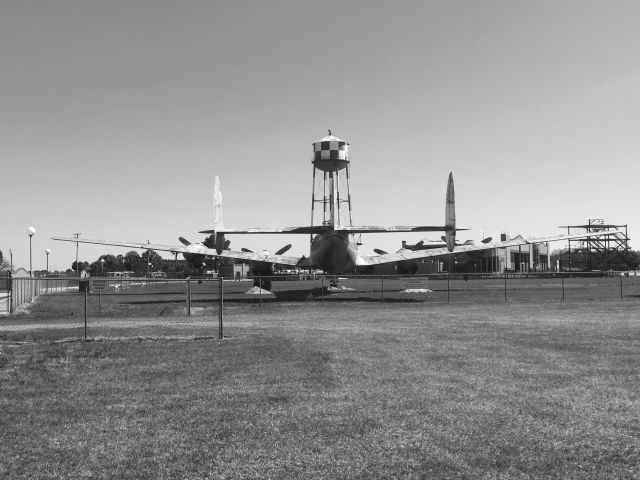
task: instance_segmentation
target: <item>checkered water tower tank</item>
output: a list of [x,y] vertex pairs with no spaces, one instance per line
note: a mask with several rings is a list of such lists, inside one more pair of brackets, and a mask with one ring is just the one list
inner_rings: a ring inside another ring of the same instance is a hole
[[344,169],[349,163],[348,143],[345,141],[329,133],[329,135],[316,142],[313,143],[314,156],[312,161],[315,167],[320,170],[326,172],[333,172]]

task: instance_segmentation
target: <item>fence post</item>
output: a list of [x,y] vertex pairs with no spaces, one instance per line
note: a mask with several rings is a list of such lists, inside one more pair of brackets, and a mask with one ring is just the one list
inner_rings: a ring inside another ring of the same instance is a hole
[[504,294],[505,302],[507,302],[507,276],[505,272],[504,275]]
[[223,338],[223,310],[224,302],[223,295],[224,297],[223,278],[219,276],[219,333],[218,337],[221,341]]
[[620,277],[620,299],[623,299],[623,278],[621,274]]
[[191,316],[191,284],[190,280],[187,280],[187,297],[186,301],[187,311],[187,315]]
[[88,292],[88,288],[85,288],[84,293],[84,339],[86,342],[87,338],[87,312]]

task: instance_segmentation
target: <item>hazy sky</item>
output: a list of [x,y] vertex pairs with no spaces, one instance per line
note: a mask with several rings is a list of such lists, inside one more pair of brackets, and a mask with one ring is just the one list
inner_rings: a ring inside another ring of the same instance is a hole
[[[351,188],[354,224],[442,224],[447,174],[453,170],[456,184],[458,225],[474,229],[461,237],[473,238],[505,232],[539,236],[559,233],[558,225],[586,223],[590,217],[628,225],[633,249],[640,247],[633,237],[640,224],[638,185],[640,181],[640,1],[328,1],[0,0],[0,157],[2,194],[0,200],[0,248],[7,259],[12,248],[15,266],[28,266],[27,226],[34,225],[34,269],[45,268],[44,248],[51,248],[50,266],[64,269],[75,259],[75,246],[49,239],[81,232],[83,237],[177,244],[178,235],[201,241],[199,230],[211,228],[213,178],[220,175],[224,196],[226,227],[307,225],[310,221],[312,143],[331,131],[351,143]],[[232,248],[275,249],[293,240],[291,253],[308,254],[308,236],[265,236],[232,237]],[[415,242],[422,237],[408,234],[363,236],[365,254],[376,248],[398,249],[402,238]],[[116,247],[80,246],[80,258],[92,262],[102,253],[127,253]]]

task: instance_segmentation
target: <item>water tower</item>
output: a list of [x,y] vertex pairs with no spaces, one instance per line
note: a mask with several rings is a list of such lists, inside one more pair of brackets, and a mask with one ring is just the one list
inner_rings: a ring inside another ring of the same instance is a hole
[[314,156],[312,160],[313,170],[312,203],[311,226],[325,225],[334,227],[339,225],[352,226],[351,209],[351,202],[349,186],[349,155],[347,142],[333,135],[329,129],[329,135],[313,143]]

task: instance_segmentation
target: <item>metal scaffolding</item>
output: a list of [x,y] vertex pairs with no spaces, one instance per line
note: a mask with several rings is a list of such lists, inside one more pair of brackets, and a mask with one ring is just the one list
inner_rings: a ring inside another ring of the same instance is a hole
[[614,229],[618,230],[615,234],[597,237],[589,237],[582,239],[568,239],[568,250],[563,259],[562,269],[572,271],[615,270],[629,270],[629,240],[627,232],[627,225],[606,224],[603,219],[589,219],[588,224],[560,226],[566,228],[569,235],[602,231]]

